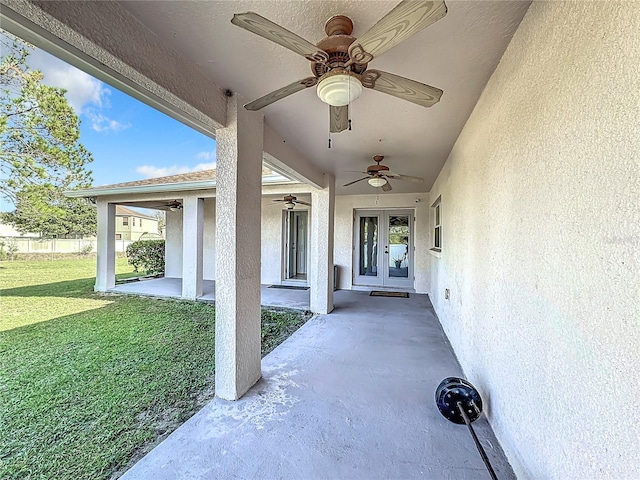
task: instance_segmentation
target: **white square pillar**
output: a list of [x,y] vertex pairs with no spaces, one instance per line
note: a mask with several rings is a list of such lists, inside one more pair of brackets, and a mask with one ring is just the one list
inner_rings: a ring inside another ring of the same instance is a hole
[[215,293],[216,314],[215,343],[215,392],[217,397],[229,400],[238,400],[261,376],[261,356],[260,279],[261,257],[261,189],[263,142],[263,118],[260,113],[244,110],[242,99],[236,94],[228,100],[227,127],[216,132],[217,148],[216,226],[215,265],[216,276]]
[[95,291],[104,292],[115,286],[115,215],[116,205],[102,200],[97,200],[97,261],[96,282],[94,288]]
[[311,191],[311,256],[309,281],[310,291],[310,310],[315,313],[324,314],[330,313],[333,309],[333,266],[334,232],[335,190],[335,177],[326,174],[326,189]]
[[183,200],[183,207],[182,211],[183,225],[182,253],[183,257],[182,266],[182,298],[193,300],[203,295],[203,233],[204,211],[204,199],[192,196],[186,196]]

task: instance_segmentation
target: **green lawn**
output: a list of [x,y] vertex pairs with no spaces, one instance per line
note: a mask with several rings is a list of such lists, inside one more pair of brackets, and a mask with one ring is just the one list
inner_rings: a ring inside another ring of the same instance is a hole
[[[108,478],[128,465],[139,455],[193,414],[213,396],[214,348],[214,307],[203,303],[93,294],[95,259],[81,260],[0,263],[0,450],[0,478],[53,478],[57,479]],[[271,349],[306,321],[305,316],[295,311],[263,311],[263,353]],[[125,259],[118,259],[117,276],[132,276]]]

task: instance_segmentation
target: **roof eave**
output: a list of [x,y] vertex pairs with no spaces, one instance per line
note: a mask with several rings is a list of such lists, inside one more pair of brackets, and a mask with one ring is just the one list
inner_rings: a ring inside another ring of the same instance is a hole
[[99,196],[128,194],[149,193],[174,192],[197,190],[215,189],[216,183],[214,180],[204,180],[206,181],[186,182],[170,184],[157,184],[119,187],[115,188],[111,187],[98,187],[86,189],[69,191],[64,192],[64,196],[75,198],[83,198]]

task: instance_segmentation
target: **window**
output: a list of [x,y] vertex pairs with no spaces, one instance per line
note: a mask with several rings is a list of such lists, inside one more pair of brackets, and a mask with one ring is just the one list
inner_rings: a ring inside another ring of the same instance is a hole
[[121,240],[122,236],[121,234],[116,234],[115,237],[116,240]]
[[140,218],[139,225],[141,228],[142,226],[142,218]]
[[432,250],[437,252],[441,252],[442,247],[441,228],[441,199],[440,196],[432,206],[434,213],[434,238]]
[[135,217],[132,217],[132,226],[135,226]]
[[127,217],[123,217],[122,222],[123,220],[123,226],[128,226],[129,222],[128,223],[129,218]]

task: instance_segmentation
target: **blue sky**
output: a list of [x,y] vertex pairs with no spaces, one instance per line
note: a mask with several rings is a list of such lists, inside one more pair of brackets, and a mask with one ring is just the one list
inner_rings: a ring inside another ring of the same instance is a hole
[[67,89],[66,97],[81,119],[81,142],[93,156],[94,162],[88,167],[93,173],[93,182],[95,186],[207,169],[215,167],[215,141],[163,114],[37,48],[28,58],[30,68],[41,70],[44,75],[44,83]]

